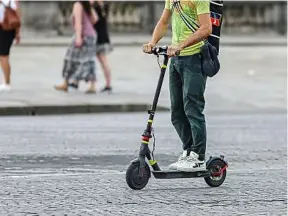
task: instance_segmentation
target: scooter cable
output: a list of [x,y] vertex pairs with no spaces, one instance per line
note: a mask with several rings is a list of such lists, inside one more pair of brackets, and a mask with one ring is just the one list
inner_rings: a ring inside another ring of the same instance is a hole
[[155,160],[154,156],[153,152],[154,154],[156,142],[156,138],[154,132],[154,128],[152,128],[152,132],[153,142],[153,148],[151,153],[153,160]]
[[157,60],[160,70],[161,68],[161,66],[159,60],[159,55],[157,55]]

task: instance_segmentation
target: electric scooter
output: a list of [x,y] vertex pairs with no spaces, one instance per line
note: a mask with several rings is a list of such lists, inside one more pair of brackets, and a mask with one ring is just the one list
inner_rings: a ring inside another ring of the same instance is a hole
[[[195,178],[199,177],[204,178],[205,182],[211,187],[218,187],[222,185],[225,180],[228,164],[223,155],[220,155],[220,157],[210,157],[206,162],[206,170],[201,171],[187,172],[167,170],[161,170],[157,162],[154,157],[153,153],[155,149],[155,138],[153,145],[153,151],[151,152],[148,146],[150,140],[154,134],[153,131],[152,125],[156,110],[159,97],[167,66],[169,58],[167,54],[168,46],[164,46],[160,47],[156,47],[152,49],[152,54],[156,55],[158,59],[160,55],[164,56],[163,64],[161,67],[161,71],[156,90],[154,98],[151,109],[148,111],[149,117],[147,125],[142,136],[142,140],[141,142],[139,156],[133,160],[131,162],[126,172],[126,181],[129,187],[134,190],[140,190],[144,188],[147,184],[151,176],[151,172],[150,167],[151,165],[153,174],[156,179],[164,179],[187,178]],[[150,165],[146,162],[146,157]]]

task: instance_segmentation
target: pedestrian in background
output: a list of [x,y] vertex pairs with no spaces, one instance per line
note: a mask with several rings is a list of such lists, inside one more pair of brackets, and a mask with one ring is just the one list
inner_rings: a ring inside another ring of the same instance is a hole
[[102,92],[106,92],[111,93],[112,89],[111,82],[111,73],[107,57],[107,54],[112,51],[108,29],[108,21],[109,5],[102,0],[98,0],[94,1],[94,8],[99,18],[98,22],[94,25],[94,27],[97,33],[98,37],[97,36],[96,54],[97,58],[99,61],[102,67],[106,81],[106,86],[100,91]]
[[11,72],[11,68],[9,60],[10,50],[14,40],[16,39],[16,44],[19,44],[20,40],[20,26],[21,26],[19,1],[15,0],[0,0],[0,62],[2,70],[4,74],[4,83],[0,85],[0,91],[9,91],[11,88],[10,82]]
[[64,60],[63,74],[64,80],[63,84],[54,86],[56,90],[68,92],[69,83],[70,84],[78,86],[79,81],[84,81],[89,82],[90,85],[86,93],[96,93],[96,76],[95,72],[96,66],[95,60],[96,50],[96,44],[97,36],[93,26],[98,20],[98,16],[92,6],[90,1],[76,1],[73,6],[72,18],[72,22],[74,29],[75,33],[66,53]]

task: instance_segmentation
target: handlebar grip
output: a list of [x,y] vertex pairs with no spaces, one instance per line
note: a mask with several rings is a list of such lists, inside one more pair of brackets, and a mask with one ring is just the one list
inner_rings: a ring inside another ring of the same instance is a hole
[[157,55],[157,47],[153,47],[151,51],[152,54]]
[[167,53],[168,46],[167,48],[167,46],[159,47],[161,46],[157,46],[153,48],[152,49],[152,53],[156,55],[161,54],[159,53],[165,54],[163,53]]
[[[157,47],[152,48],[152,50],[151,50],[154,55],[159,55],[159,54],[163,55],[167,55],[168,47],[169,46],[165,46],[161,47],[157,46]],[[176,51],[175,55],[178,56],[180,55],[180,50]]]

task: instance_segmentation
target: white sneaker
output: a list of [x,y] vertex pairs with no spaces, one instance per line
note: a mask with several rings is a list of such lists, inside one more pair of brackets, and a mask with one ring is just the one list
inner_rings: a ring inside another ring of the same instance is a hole
[[185,150],[181,156],[179,158],[177,162],[173,163],[170,165],[169,164],[169,169],[172,170],[177,170],[178,166],[182,163],[183,163],[184,160],[187,156],[187,150]]
[[11,86],[6,84],[1,84],[0,87],[0,91],[4,91],[7,92],[11,90]]
[[202,171],[206,170],[206,165],[205,161],[202,161],[198,160],[199,156],[199,155],[194,152],[191,151],[190,154],[190,156],[188,156],[183,160],[181,164],[178,165],[177,169],[178,171],[189,172]]

